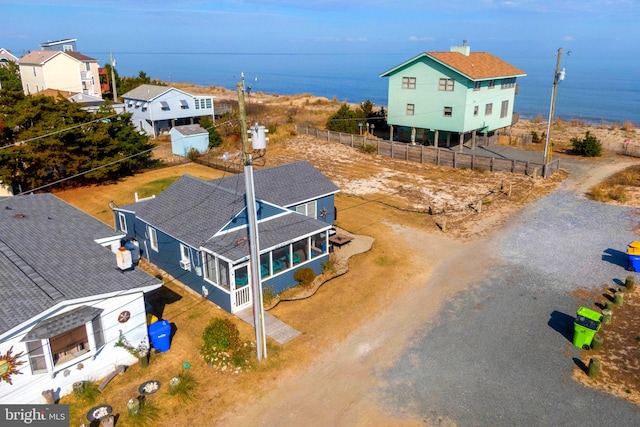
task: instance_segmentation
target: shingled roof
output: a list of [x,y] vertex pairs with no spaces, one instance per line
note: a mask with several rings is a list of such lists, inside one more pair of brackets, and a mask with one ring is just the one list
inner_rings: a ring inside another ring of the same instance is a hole
[[[244,173],[214,180],[205,181],[186,174],[161,193],[152,199],[119,207],[119,209],[134,212],[139,219],[154,227],[195,248],[204,247],[227,257],[231,260],[237,260],[247,255],[246,246],[238,248],[236,243],[248,235],[245,227],[220,236],[216,236],[232,219],[241,214],[245,206],[245,190]],[[257,200],[273,205],[286,208],[338,192],[339,188],[316,169],[306,160],[256,171],[254,175],[255,191]],[[329,224],[292,212],[276,218],[260,222],[261,247],[271,247],[300,235],[326,228]]]
[[457,52],[427,52],[427,55],[474,80],[518,76],[523,76],[527,74],[524,71],[506,62],[487,52],[472,52],[467,55]]
[[157,279],[138,269],[123,272],[117,268],[115,256],[110,249],[100,245],[96,240],[118,237],[113,228],[82,212],[51,194],[33,194],[0,199],[0,287],[2,294],[0,301],[0,335],[37,315],[65,301],[162,285]]
[[514,66],[487,52],[469,52],[466,54],[456,51],[448,52],[424,52],[400,64],[381,74],[380,77],[387,77],[395,72],[424,58],[437,62],[451,69],[472,80],[481,80],[512,77],[518,77],[527,75],[524,71]]

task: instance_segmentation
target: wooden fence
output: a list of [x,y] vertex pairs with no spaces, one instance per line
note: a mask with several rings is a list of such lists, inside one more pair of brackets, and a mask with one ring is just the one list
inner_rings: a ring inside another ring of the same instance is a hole
[[[545,166],[541,163],[498,157],[470,154],[432,146],[412,145],[406,143],[386,141],[361,135],[348,134],[303,126],[296,126],[296,131],[310,135],[327,141],[336,142],[366,151],[370,151],[386,157],[419,163],[425,163],[456,168],[466,168],[474,170],[501,171],[533,176],[543,176],[548,177],[559,169],[559,159],[554,160]],[[482,145],[489,142],[482,140]]]

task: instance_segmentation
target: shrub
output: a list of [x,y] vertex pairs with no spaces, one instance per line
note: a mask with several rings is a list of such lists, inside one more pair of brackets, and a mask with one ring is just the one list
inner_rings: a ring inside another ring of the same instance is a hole
[[194,162],[200,157],[200,153],[195,147],[191,147],[188,152],[187,154],[187,158],[191,161]]
[[331,258],[327,261],[322,263],[322,265],[324,272],[328,272],[330,274],[335,274],[336,270],[336,268],[335,261]]
[[590,157],[597,157],[601,156],[602,152],[602,144],[595,136],[591,135],[589,131],[587,131],[584,139],[574,138],[570,139],[573,145],[573,150],[577,153],[583,156]]
[[277,298],[277,295],[274,288],[271,286],[264,286],[263,284],[263,304],[267,306],[271,305],[272,301]]
[[539,142],[541,141],[538,132],[534,130],[532,130],[531,133],[532,141],[535,142]]
[[316,276],[315,272],[309,267],[305,267],[298,270],[294,273],[294,279],[303,285],[308,285],[312,283]]
[[83,381],[83,387],[81,392],[74,389],[73,393],[76,398],[81,401],[87,404],[92,404],[96,402],[100,394],[98,381],[91,380]]
[[240,335],[236,325],[229,319],[214,318],[205,329],[203,333],[203,344],[200,350],[201,354],[208,365],[213,366],[222,370],[226,370],[228,365],[232,362],[236,367],[244,365],[248,357],[249,349],[247,345],[242,343],[240,339]]
[[371,154],[375,153],[377,150],[376,146],[372,144],[365,144],[362,148],[362,150],[364,153]]
[[135,427],[149,427],[157,425],[157,424],[160,419],[160,408],[152,401],[148,399],[144,399],[141,403],[137,413],[127,413],[126,417],[127,425]]

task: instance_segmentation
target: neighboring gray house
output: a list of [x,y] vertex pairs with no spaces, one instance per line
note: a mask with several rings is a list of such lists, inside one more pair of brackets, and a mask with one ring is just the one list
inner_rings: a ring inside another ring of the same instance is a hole
[[[134,346],[148,338],[144,293],[162,287],[161,281],[139,269],[133,267],[128,250],[120,250],[123,234],[50,194],[31,194],[0,199],[0,335],[0,356],[6,357],[9,352],[20,356],[14,365],[20,373],[11,377],[12,384],[4,383],[0,386],[0,403],[11,404],[45,403],[42,391],[53,389],[57,397],[70,393],[74,382],[100,379],[113,371],[116,365],[130,365],[138,360],[121,347],[113,347],[121,331]],[[7,365],[0,360],[0,373],[6,372]]]
[[120,96],[124,102],[126,111],[132,114],[132,123],[140,130],[154,137],[162,133],[167,133],[175,126],[198,123],[201,117],[208,116],[214,121],[214,109],[213,96],[193,95],[172,87],[147,84],[144,84]]
[[[251,279],[244,173],[206,182],[186,174],[154,198],[114,208],[116,226],[129,238],[136,239],[145,258],[228,312],[235,313],[252,305]],[[254,178],[258,219],[261,284],[276,294],[297,285],[294,274],[299,268],[308,267],[320,274],[329,257],[329,237],[335,217],[334,196],[340,189],[307,161],[300,161],[257,171]]]
[[170,132],[171,136],[172,153],[181,156],[187,156],[191,148],[196,148],[200,154],[204,153],[208,150],[209,138],[209,134],[207,130],[203,128],[198,124],[191,125],[183,125],[173,127]]

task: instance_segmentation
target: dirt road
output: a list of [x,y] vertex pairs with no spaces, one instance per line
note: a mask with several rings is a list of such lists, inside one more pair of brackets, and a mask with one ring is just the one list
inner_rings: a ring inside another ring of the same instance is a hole
[[[441,233],[426,232],[396,224],[392,228],[400,241],[410,249],[406,253],[412,257],[417,270],[412,279],[425,285],[410,288],[407,292],[398,294],[390,308],[380,313],[329,351],[319,356],[314,364],[302,371],[292,372],[282,378],[255,403],[243,402],[226,414],[219,424],[246,426],[264,425],[293,426],[305,425],[318,426],[338,425],[361,426],[422,426],[428,424],[426,419],[395,412],[382,404],[379,392],[385,385],[380,383],[380,373],[399,363],[410,364],[417,361],[399,360],[405,348],[410,345],[417,330],[424,334],[438,318],[440,309],[449,302],[451,297],[485,275],[495,261],[492,256],[496,251],[496,241],[491,235],[469,242],[456,241]],[[635,161],[616,158],[599,162],[596,168],[591,162],[570,161],[571,176],[562,186],[565,190],[583,192],[591,186]],[[439,418],[439,425],[454,425],[451,421]]]

